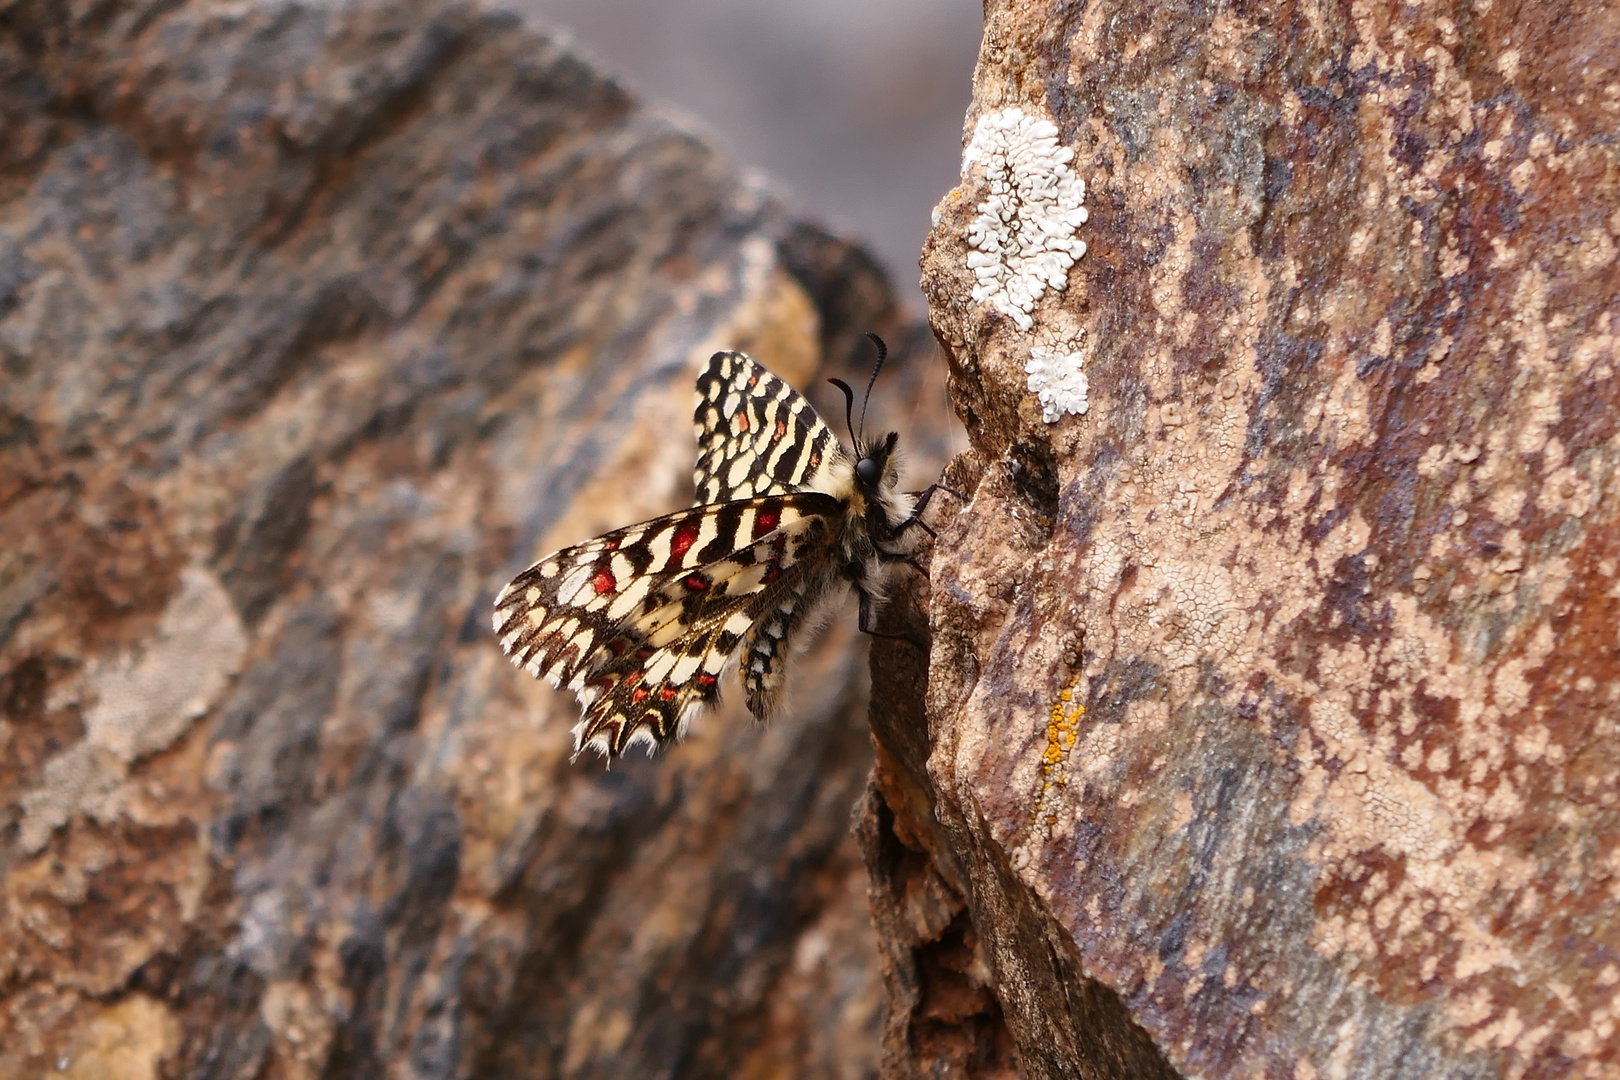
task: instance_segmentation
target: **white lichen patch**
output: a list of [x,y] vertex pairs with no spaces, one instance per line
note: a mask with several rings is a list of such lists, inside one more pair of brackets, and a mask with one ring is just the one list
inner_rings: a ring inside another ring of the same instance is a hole
[[980,116],[963,158],[963,179],[977,165],[990,191],[968,228],[968,265],[978,280],[971,293],[975,301],[987,301],[1027,332],[1034,327],[1033,311],[1046,289],[1064,290],[1069,268],[1086,252],[1086,244],[1074,234],[1088,218],[1085,183],[1070,168],[1074,150],[1060,145],[1055,124],[1014,107]]
[[1064,352],[1037,346],[1031,349],[1030,358],[1025,367],[1030,392],[1037,396],[1043,408],[1044,423],[1054,423],[1066,414],[1084,415],[1089,409],[1087,376],[1082,371],[1084,356],[1079,352]]
[[142,654],[92,673],[85,692],[96,700],[85,718],[86,738],[45,763],[43,786],[23,796],[19,844],[27,852],[40,851],[56,828],[81,811],[101,816],[117,811],[108,800],[135,761],[170,745],[216,703],[237,671],[249,640],[227,592],[216,576],[201,568],[184,570],[179,591],[165,609],[154,637]]
[[1168,671],[1193,669],[1207,657],[1216,656],[1233,663],[1242,663],[1248,653],[1249,610],[1255,600],[1239,579],[1221,565],[1163,561],[1142,574],[1140,608],[1146,626],[1158,636],[1157,648]]

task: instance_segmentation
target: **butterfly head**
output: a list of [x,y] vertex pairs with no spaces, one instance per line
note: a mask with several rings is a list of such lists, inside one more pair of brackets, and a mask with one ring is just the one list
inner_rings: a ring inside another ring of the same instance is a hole
[[894,432],[870,444],[864,442],[864,420],[873,387],[887,357],[887,346],[880,336],[870,332],[866,335],[874,344],[879,354],[863,400],[861,420],[858,428],[853,422],[853,389],[841,379],[833,378],[828,381],[841,390],[846,400],[846,429],[850,434],[855,452],[855,475],[860,488],[869,495],[874,494],[887,476],[898,436]]
[[856,463],[854,469],[857,483],[864,492],[870,496],[878,492],[893,469],[895,449],[899,434],[892,432],[867,446],[856,445]]
[[862,516],[876,515],[875,527],[887,533],[908,515],[909,507],[903,506],[896,491],[900,463],[895,452],[899,434],[892,432],[868,443],[864,438],[864,421],[873,386],[887,356],[886,344],[875,334],[868,333],[879,354],[863,400],[860,425],[853,423],[853,389],[841,379],[829,380],[843,392],[846,404],[846,428],[853,443],[853,502]]

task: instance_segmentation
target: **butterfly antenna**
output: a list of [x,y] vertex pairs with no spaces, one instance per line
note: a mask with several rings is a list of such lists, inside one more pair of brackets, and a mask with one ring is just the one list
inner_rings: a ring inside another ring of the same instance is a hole
[[878,375],[887,359],[888,351],[884,340],[874,332],[867,332],[865,336],[872,341],[878,351],[878,358],[871,375],[863,402],[862,413],[859,429],[860,433],[864,435],[864,421],[871,393]]
[[859,442],[855,435],[854,427],[851,421],[853,406],[853,390],[844,380],[837,378],[831,378],[827,381],[839,388],[844,394],[846,401],[846,428],[851,435],[855,451],[859,453]]

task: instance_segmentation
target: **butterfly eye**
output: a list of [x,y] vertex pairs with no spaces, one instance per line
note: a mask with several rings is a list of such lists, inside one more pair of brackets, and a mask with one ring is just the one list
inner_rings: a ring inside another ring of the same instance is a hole
[[869,486],[877,483],[881,472],[879,464],[871,457],[862,457],[856,465],[856,473],[862,483]]

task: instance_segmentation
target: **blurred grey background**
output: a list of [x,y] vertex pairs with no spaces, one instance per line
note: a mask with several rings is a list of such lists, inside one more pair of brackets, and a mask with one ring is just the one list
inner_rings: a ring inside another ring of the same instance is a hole
[[647,98],[673,107],[742,162],[763,169],[796,205],[842,234],[863,242],[885,263],[901,299],[919,316],[924,312],[916,265],[934,203],[958,180],[962,127],[982,25],[979,0],[505,0],[542,31],[566,30],[575,45]]

